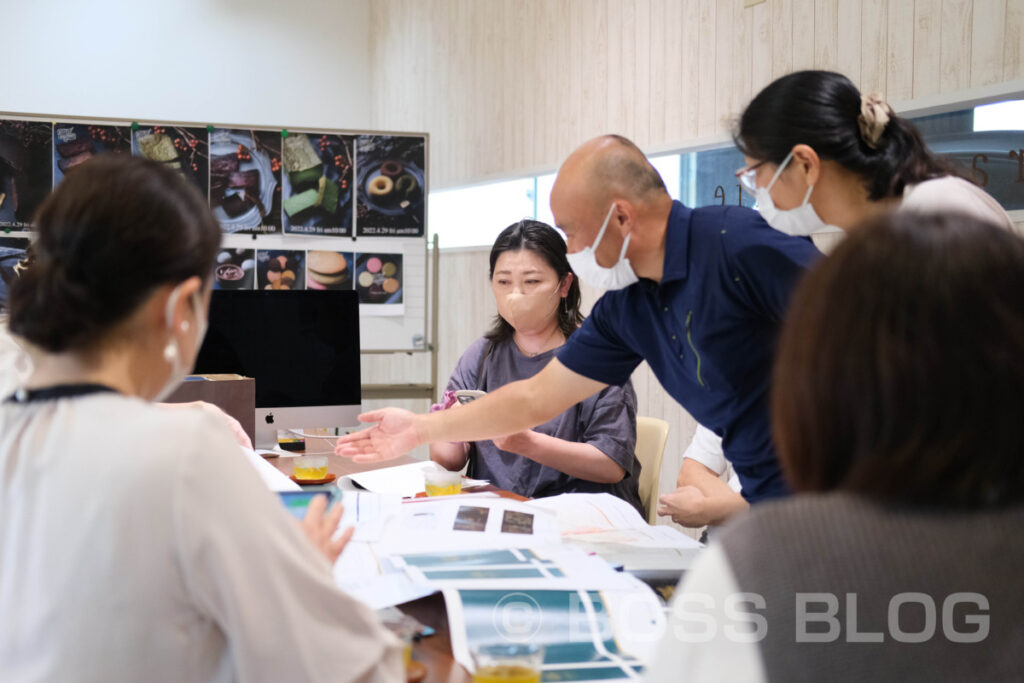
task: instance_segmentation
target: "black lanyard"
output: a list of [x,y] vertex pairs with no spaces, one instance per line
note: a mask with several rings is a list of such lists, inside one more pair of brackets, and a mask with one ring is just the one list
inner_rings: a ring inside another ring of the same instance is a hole
[[114,389],[108,386],[96,383],[75,383],[73,384],[62,384],[36,389],[19,389],[4,401],[8,403],[24,404],[66,398],[75,398],[93,394],[110,392],[119,393]]

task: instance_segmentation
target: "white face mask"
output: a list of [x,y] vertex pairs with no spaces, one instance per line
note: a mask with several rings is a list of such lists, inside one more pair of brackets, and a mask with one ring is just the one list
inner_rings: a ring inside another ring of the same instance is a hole
[[[182,358],[181,351],[173,331],[173,311],[179,297],[181,285],[178,285],[169,296],[165,312],[165,317],[167,328],[171,332],[169,340],[163,351],[164,359],[171,364],[171,372],[166,382],[154,398],[153,402],[160,402],[172,393],[178,387],[191,371],[191,364],[187,366]],[[193,292],[192,301],[196,317],[196,336],[194,346],[196,355],[202,343],[207,329],[207,321],[202,312],[201,300],[198,292]],[[190,325],[186,319],[181,325],[182,331],[187,332]]]
[[615,204],[613,203],[593,244],[578,252],[570,253],[566,255],[572,269],[581,280],[593,286],[607,290],[615,290],[622,289],[637,282],[638,278],[625,255],[631,238],[631,234],[626,236],[617,262],[611,267],[603,267],[596,260],[595,250],[600,243],[615,209]]
[[817,214],[809,201],[814,185],[809,187],[801,205],[793,209],[783,210],[776,208],[769,191],[794,155],[791,151],[779,167],[769,184],[765,187],[758,187],[755,194],[756,198],[756,208],[768,224],[775,229],[787,234],[795,236],[806,236],[824,230],[828,227]]

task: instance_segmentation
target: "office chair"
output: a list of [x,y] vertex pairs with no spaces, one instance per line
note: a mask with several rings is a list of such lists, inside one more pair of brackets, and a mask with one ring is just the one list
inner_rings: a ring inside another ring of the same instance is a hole
[[663,419],[642,416],[637,418],[637,434],[635,453],[642,467],[638,485],[640,498],[645,509],[647,522],[654,525],[657,517],[660,472],[670,425]]

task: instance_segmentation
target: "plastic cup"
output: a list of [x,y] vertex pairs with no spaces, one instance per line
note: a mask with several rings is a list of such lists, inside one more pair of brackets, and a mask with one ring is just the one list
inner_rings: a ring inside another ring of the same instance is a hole
[[544,647],[536,644],[502,643],[476,646],[472,652],[475,669],[473,676],[474,683],[540,683],[544,656]]
[[321,480],[327,477],[328,471],[328,465],[327,456],[323,455],[319,456],[309,455],[294,458],[293,467],[293,472],[296,479],[302,481],[314,481]]
[[424,474],[426,495],[431,496],[453,495],[461,493],[462,481],[462,477],[460,472],[454,472],[443,470],[426,470]]

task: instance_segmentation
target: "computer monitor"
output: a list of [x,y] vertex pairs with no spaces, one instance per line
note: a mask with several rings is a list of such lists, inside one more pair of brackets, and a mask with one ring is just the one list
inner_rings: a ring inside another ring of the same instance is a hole
[[195,364],[195,374],[234,373],[255,378],[256,448],[271,448],[277,445],[277,430],[319,427],[352,427],[357,425],[361,400],[358,297],[355,291],[244,291],[214,290],[212,294],[209,318],[209,328]]

